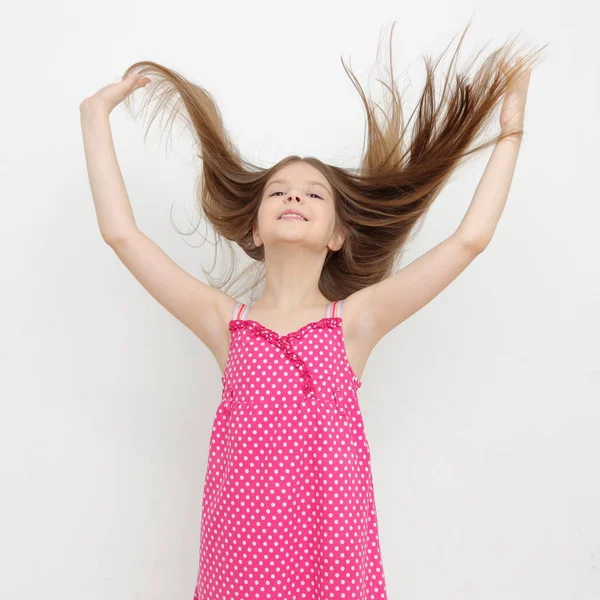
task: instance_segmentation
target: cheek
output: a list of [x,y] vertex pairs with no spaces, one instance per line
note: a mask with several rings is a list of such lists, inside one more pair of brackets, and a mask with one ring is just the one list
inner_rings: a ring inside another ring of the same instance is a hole
[[278,197],[265,197],[261,203],[258,214],[261,220],[277,218],[279,207],[282,205],[277,201],[281,199]]
[[255,232],[260,233],[262,226],[262,230],[268,229],[273,226],[273,220],[278,218],[277,208],[270,198],[265,198],[262,202],[257,213],[254,228],[255,226]]
[[268,202],[265,200],[263,200],[260,205],[256,216],[256,221],[257,225],[261,223],[265,220],[265,216],[269,211]]
[[335,211],[333,205],[329,204],[324,204],[314,207],[313,213],[319,224],[326,228],[331,229],[335,228],[336,216]]

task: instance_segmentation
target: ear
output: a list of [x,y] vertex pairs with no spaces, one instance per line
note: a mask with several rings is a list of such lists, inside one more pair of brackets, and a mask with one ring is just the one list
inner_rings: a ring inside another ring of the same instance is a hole
[[345,240],[344,236],[340,233],[336,233],[328,245],[329,249],[333,251],[338,251],[342,247]]
[[262,244],[262,241],[260,237],[260,235],[258,231],[258,227],[257,220],[253,225],[252,230],[252,234],[255,246],[259,248]]

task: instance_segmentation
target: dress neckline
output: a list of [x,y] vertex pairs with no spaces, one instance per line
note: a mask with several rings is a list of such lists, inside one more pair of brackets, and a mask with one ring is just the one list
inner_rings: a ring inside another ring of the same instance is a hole
[[[248,318],[243,319],[235,318],[230,319],[229,326],[230,331],[241,329],[246,326],[249,326],[261,335],[275,343],[279,346],[283,346],[287,352],[290,348],[290,339],[299,338],[308,330],[319,327],[339,328],[341,333],[342,341],[341,348],[350,374],[358,387],[362,387],[362,380],[356,374],[348,358],[345,341],[343,334],[342,325],[343,321],[342,317],[330,317],[324,316],[321,319],[307,323],[296,330],[285,334],[280,334],[256,321]],[[222,378],[223,383],[225,380],[225,375],[229,363],[228,359]]]
[[334,327],[335,326],[342,326],[342,317],[327,317],[325,316],[320,319],[308,323],[295,330],[285,334],[281,334],[263,325],[259,322],[253,319],[230,319],[230,329],[235,328],[237,323],[250,323],[262,331],[267,332],[275,338],[280,340],[283,339],[300,337],[305,331],[321,325]]
[[[296,338],[303,334],[306,329],[311,329],[317,326],[332,326],[341,325],[342,321],[341,317],[328,317],[327,314],[334,302],[330,302],[326,307],[324,316],[317,320],[309,322],[295,330],[284,334],[280,334],[269,328],[263,325],[259,322],[253,319],[248,317],[255,305],[251,304],[247,305],[246,318],[242,319],[231,319],[234,320],[241,320],[253,323],[261,330],[272,336],[278,340],[285,340],[288,338]],[[337,318],[339,322],[334,321]]]

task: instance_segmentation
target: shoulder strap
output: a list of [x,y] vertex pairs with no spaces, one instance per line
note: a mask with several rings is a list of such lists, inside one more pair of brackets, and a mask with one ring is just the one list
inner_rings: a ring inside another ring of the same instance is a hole
[[235,305],[232,312],[232,319],[236,320],[239,319],[246,319],[248,313],[250,309],[250,306],[238,301]]
[[[236,320],[241,319],[246,319],[251,308],[251,306],[238,301],[235,305],[232,312],[232,319]],[[342,310],[343,300],[340,300],[329,303],[325,312],[325,317],[342,317]]]
[[329,303],[326,310],[325,317],[341,317],[342,313],[342,306],[343,300],[340,300]]

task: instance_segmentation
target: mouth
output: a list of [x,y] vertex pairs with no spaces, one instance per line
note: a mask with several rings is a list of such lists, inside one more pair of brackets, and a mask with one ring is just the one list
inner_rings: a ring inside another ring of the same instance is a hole
[[288,212],[281,215],[278,219],[278,220],[293,219],[303,221],[309,221],[304,216],[299,213],[292,212]]

